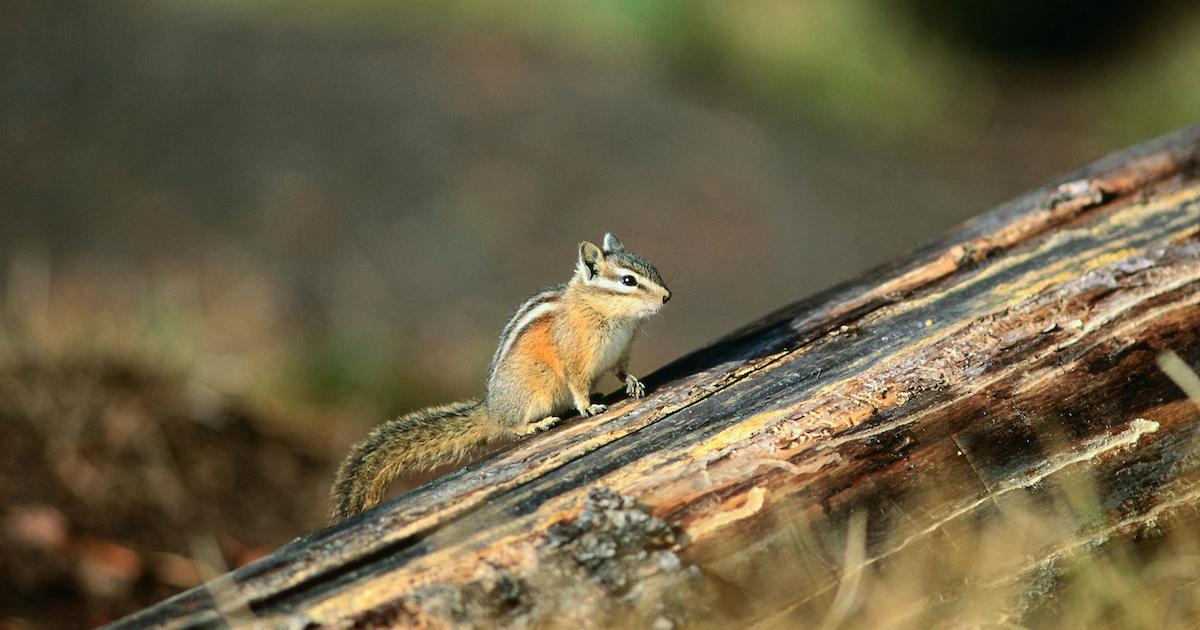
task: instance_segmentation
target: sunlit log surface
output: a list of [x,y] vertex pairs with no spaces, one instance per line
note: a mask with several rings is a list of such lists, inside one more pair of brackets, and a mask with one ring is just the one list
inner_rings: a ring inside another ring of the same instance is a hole
[[[799,620],[843,621],[866,605],[853,598],[864,574],[936,559],[931,572],[910,579],[927,582],[895,610],[898,620],[932,619],[968,592],[996,588],[992,622],[1017,620],[1060,592],[1055,567],[1121,540],[1138,540],[1194,524],[1200,489],[1192,433],[1200,413],[1155,364],[1161,350],[1172,349],[1193,367],[1200,358],[1200,129],[1193,127],[1103,160],[978,218],[896,262],[812,298],[796,302],[647,377],[651,395],[530,439],[349,521],[307,536],[248,566],[123,620],[117,626],[205,627],[245,623],[292,628],[475,625],[719,625],[732,621],[784,627]],[[988,560],[987,573],[970,580],[939,574],[938,563],[997,553],[972,546],[991,519],[1014,533],[1014,551]],[[1029,515],[1051,514],[1053,526],[1021,530]]]

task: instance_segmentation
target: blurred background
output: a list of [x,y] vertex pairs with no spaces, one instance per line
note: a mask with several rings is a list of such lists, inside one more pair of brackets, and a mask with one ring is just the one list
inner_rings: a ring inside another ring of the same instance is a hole
[[0,584],[0,627],[95,625],[140,608],[322,526],[333,469],[350,444],[381,419],[422,405],[475,395],[505,317],[533,289],[569,278],[577,242],[612,231],[657,265],[677,296],[647,328],[635,352],[634,371],[642,375],[748,321],[887,260],[971,216],[1109,152],[1192,123],[1200,112],[1200,10],[1188,3],[1160,1],[869,0],[424,2],[273,0],[9,0],[0,7]]

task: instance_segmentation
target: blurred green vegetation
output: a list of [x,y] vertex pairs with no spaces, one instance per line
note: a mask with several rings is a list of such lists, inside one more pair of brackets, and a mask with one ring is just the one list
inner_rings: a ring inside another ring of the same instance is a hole
[[656,69],[668,79],[695,84],[781,118],[834,127],[840,133],[966,143],[989,132],[988,119],[1006,107],[1011,84],[1070,92],[1084,133],[1124,145],[1194,122],[1200,109],[1200,82],[1190,70],[1200,65],[1200,7],[1177,2],[1118,0],[1091,2],[1076,0],[1002,2],[995,0],[943,3],[920,0],[764,0],[747,4],[715,0],[574,0],[513,3],[475,0],[417,1],[350,0],[334,4],[305,0],[157,0],[166,5],[243,20],[278,21],[312,28],[347,27],[519,40],[561,55],[638,70]]

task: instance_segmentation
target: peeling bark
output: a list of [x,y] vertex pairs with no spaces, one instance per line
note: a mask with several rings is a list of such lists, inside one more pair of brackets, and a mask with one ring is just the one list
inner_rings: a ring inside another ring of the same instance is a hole
[[[1019,552],[989,564],[979,580],[938,580],[896,612],[897,622],[933,619],[969,591],[996,589],[998,619],[1019,619],[1055,596],[1061,563],[1119,540],[1133,540],[1195,524],[1200,488],[1193,437],[1199,412],[1155,366],[1159,352],[1172,349],[1193,366],[1200,361],[1200,126],[1110,157],[970,222],[895,263],[780,310],[647,377],[650,397],[614,403],[609,412],[530,439],[340,525],[309,535],[228,576],[221,589],[196,588],[116,624],[194,627],[218,624],[229,610],[250,611],[262,625],[289,627],[637,625],[661,627],[739,622],[782,627],[803,618],[839,622],[855,611],[854,576],[938,558],[950,564],[955,545],[994,525],[1023,533]],[[1031,516],[1053,513],[1053,526],[1020,529]],[[862,521],[861,559],[852,554],[856,519]]]

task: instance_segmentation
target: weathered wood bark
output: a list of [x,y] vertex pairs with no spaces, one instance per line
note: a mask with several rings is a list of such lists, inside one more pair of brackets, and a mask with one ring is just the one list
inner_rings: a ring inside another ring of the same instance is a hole
[[[648,377],[651,395],[523,442],[348,522],[310,535],[228,576],[128,618],[117,626],[203,627],[238,620],[283,627],[510,624],[687,623],[841,621],[863,609],[852,597],[862,573],[921,565],[926,587],[894,610],[898,620],[934,619],[968,592],[996,588],[995,619],[1016,619],[1056,593],[1055,568],[1077,555],[1100,553],[1104,545],[1193,522],[1200,498],[1200,478],[1192,438],[1199,413],[1155,365],[1160,351],[1171,349],[1196,366],[1200,352],[1200,126],[1108,158],[976,219],[897,262],[768,316]],[[994,553],[984,532],[1010,532],[1012,553]],[[944,575],[964,557],[987,568],[968,577]],[[1055,517],[1032,530],[1021,525],[1048,513]]]

